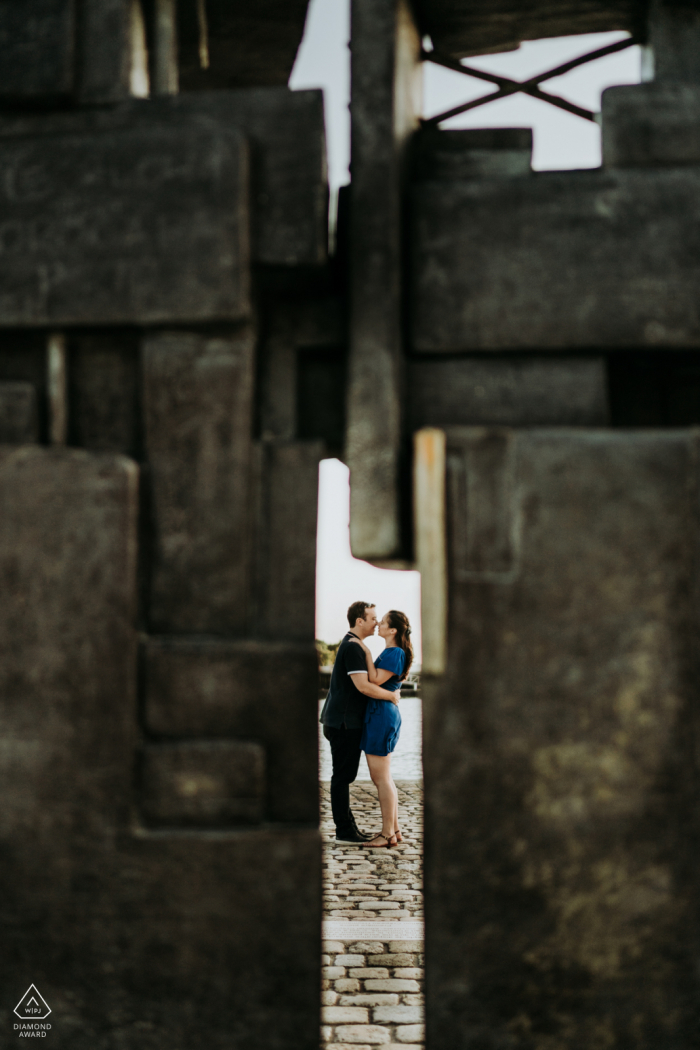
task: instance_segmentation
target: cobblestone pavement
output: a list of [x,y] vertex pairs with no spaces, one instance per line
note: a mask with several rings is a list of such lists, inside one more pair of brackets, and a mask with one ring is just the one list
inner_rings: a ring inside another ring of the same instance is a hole
[[[335,846],[327,783],[321,785],[322,829],[324,836],[324,915],[329,921],[348,923],[349,933],[354,922],[392,922],[391,933],[385,940],[324,940],[323,945],[321,1040],[324,1050],[368,1050],[379,1045],[388,1050],[422,1050],[424,1042],[423,1009],[423,941],[396,939],[396,922],[422,922],[423,910],[422,883],[422,786],[420,782],[397,782],[400,821],[405,843],[392,850],[364,850],[360,848]],[[368,831],[380,829],[381,819],[376,792],[372,784],[357,782],[351,787],[351,804],[359,827]]]
[[[398,920],[423,919],[422,867],[422,783],[405,781],[396,783],[399,796],[399,816],[404,842],[398,848],[368,850],[350,846],[336,846],[327,784],[321,784],[321,827],[326,844],[324,848],[324,916],[338,920]],[[359,827],[368,832],[381,830],[381,817],[376,791],[372,783],[357,782],[351,786],[351,806]]]

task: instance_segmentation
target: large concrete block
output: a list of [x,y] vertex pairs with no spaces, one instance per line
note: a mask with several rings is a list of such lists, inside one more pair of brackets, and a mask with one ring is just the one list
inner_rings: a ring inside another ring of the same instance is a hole
[[0,97],[6,100],[55,99],[70,95],[74,87],[76,38],[76,0],[22,0],[22,2],[5,2],[0,5]]
[[6,0],[0,6],[0,96],[6,103],[63,104],[71,98],[84,103],[107,103],[127,98],[135,86],[133,79],[134,64],[138,61],[138,30],[142,28],[140,4],[134,0]]
[[19,382],[0,382],[0,444],[22,444],[39,442],[36,390],[32,384]]
[[353,0],[351,7],[352,64],[351,137],[352,175],[348,226],[349,296],[349,341],[345,457],[351,472],[351,547],[356,557],[386,559],[404,554],[400,512],[400,466],[402,435],[402,404],[400,393],[404,333],[403,312],[404,202],[403,187],[410,136],[418,129],[421,100],[420,38],[411,6],[404,0]]
[[408,368],[408,413],[411,430],[452,425],[604,425],[609,421],[605,359],[593,357],[546,357],[534,356],[499,356],[495,358],[474,357],[419,360],[410,360]]
[[77,97],[81,104],[98,104],[113,103],[127,98],[137,86],[140,94],[148,94],[147,83],[135,84],[133,75],[141,64],[147,78],[142,0],[79,0],[79,35],[76,59],[78,68]]
[[698,952],[697,765],[698,497],[700,439],[696,430],[646,432],[547,430],[514,430],[448,429],[449,661],[443,679],[429,683],[425,702],[426,890],[429,1044],[451,1049],[481,1046],[625,1046],[640,1050],[662,1045],[693,1047],[697,1030],[698,975],[692,963]]
[[318,811],[318,760],[316,735],[318,679],[317,659],[313,643],[294,643],[161,637],[148,639],[144,652],[145,725],[147,732],[160,739],[217,738],[256,741],[265,749],[267,774],[265,807],[269,820],[315,822]]
[[533,136],[531,128],[486,128],[447,130],[430,127],[415,135],[411,145],[413,178],[422,181],[452,181],[458,179],[502,177],[528,175],[531,170]]
[[644,31],[647,5],[639,0],[560,0],[555,5],[546,0],[474,0],[466,6],[458,0],[418,0],[415,6],[421,32],[430,35],[437,50],[447,54],[463,56],[517,49],[521,41],[615,30]]
[[180,126],[184,122],[215,128],[238,128],[252,145],[252,250],[256,262],[275,266],[322,265],[327,259],[327,220],[328,194],[323,97],[321,90],[293,91],[276,87],[243,90],[187,93],[145,104],[132,103],[130,109],[150,121],[163,121]]
[[413,201],[412,343],[415,350],[434,353],[476,350],[607,348],[650,346],[691,347],[700,344],[700,318],[696,290],[700,275],[696,247],[696,229],[700,216],[700,168],[646,170],[634,169],[537,174],[526,178],[423,184],[415,189]]
[[51,1038],[58,1050],[113,1050],[134,1046],[155,1050],[245,1047],[273,1050],[288,1046],[308,1050],[318,1047],[321,911],[321,846],[317,828],[146,830],[139,824],[140,788],[136,781],[136,465],[120,457],[26,447],[0,450],[0,571],[5,584],[0,616],[3,657],[0,663],[0,896],[0,985],[5,989],[0,1014],[3,1047],[16,1039],[12,1008],[33,982],[51,1007]]
[[227,826],[258,823],[263,819],[265,795],[265,753],[260,744],[246,741],[226,741],[218,740],[149,744],[143,749],[141,772],[141,808],[148,824],[156,826]]
[[249,623],[248,573],[250,528],[249,483],[251,437],[254,336],[248,327],[215,336],[183,332],[162,332],[147,336],[143,348],[143,393],[146,455],[150,468],[153,541],[150,622],[155,631],[233,633],[245,631]]
[[252,620],[255,635],[276,639],[312,641],[315,633],[315,563],[318,493],[318,465],[325,448],[321,442],[266,442],[256,443],[254,459],[254,530],[255,534]]
[[[3,1004],[0,1022],[14,1040],[12,1007],[33,981],[52,1008],[50,1038],[58,1050],[115,1050],[131,1046],[152,1050],[186,1047],[195,1050],[230,1050],[230,1046],[267,1050],[315,1050],[318,1046],[321,943],[321,841],[316,828],[260,830],[145,830],[119,839],[119,853],[97,846],[92,858],[76,851],[67,860],[64,881],[49,910],[21,879],[3,895],[8,909],[0,955],[0,975],[9,1005]],[[35,835],[30,841],[38,864],[51,857]],[[89,822],[89,810],[82,810],[82,820]]]
[[648,40],[653,53],[655,78],[661,82],[700,83],[700,12],[693,0],[650,0],[648,18]]
[[272,266],[321,265],[327,259],[327,207],[328,195],[323,103],[321,90],[291,91],[279,87],[229,91],[187,92],[174,96],[128,101],[118,105],[49,113],[0,114],[1,136],[79,135],[128,129],[168,130],[186,135],[186,128],[225,134],[236,128],[249,141],[252,154],[251,208],[252,212],[252,253],[255,261]]
[[[234,6],[225,0],[208,0],[206,11],[206,41],[202,37],[202,28],[196,4],[188,3],[178,5],[179,60],[181,89],[188,92],[204,89],[242,88],[257,85],[287,85],[304,29],[308,0],[240,0]],[[204,42],[207,50],[207,64],[202,63],[202,46]]]
[[[123,779],[131,764],[135,738],[136,642],[135,638],[137,467],[125,458],[26,446],[17,450],[0,449],[0,566],[5,583],[0,618],[3,653],[0,669],[0,786],[3,798],[0,826],[2,847],[3,945],[10,936],[15,949],[33,921],[44,928],[56,921],[51,909],[68,894],[73,881],[90,875],[90,853],[113,849],[116,833],[128,825],[130,801]],[[4,966],[12,956],[3,948]]]
[[[286,829],[280,826],[263,830],[146,833],[128,844],[119,874],[122,926],[105,955],[99,929],[82,935],[90,948],[80,960],[80,940],[75,947],[76,963],[86,975],[91,962],[99,976],[86,986],[101,992],[99,1009],[85,1001],[83,1010],[110,1049],[133,1045],[154,1050],[169,1050],[179,1046],[194,1050],[230,1050],[231,1046],[259,1050],[317,1050],[320,1019],[321,905],[321,841],[317,828]],[[55,1030],[65,1016],[76,1016],[68,995],[75,986],[70,974],[52,972],[52,981],[63,1016],[55,1016]],[[64,1047],[93,1050],[93,1034],[85,1030]],[[104,977],[99,968],[106,956],[115,970]]]
[[69,444],[95,451],[119,452],[141,459],[141,445],[139,339],[134,331],[114,331],[106,330],[98,333],[76,334],[71,338],[68,350],[68,412]]
[[31,385],[35,389],[38,429],[38,440],[47,442],[49,435],[48,404],[48,361],[46,333],[40,330],[5,330],[0,336],[0,382],[23,383]]
[[645,84],[607,88],[602,97],[602,135],[603,161],[606,167],[670,167],[700,165],[700,85],[683,83],[661,83],[654,81]]
[[248,157],[246,144],[236,132],[183,129],[124,129],[104,134],[71,134],[31,138],[10,137],[0,140],[0,170],[3,174],[0,196],[0,238],[4,247],[0,260],[0,326],[25,326],[138,323],[239,319],[249,314]]

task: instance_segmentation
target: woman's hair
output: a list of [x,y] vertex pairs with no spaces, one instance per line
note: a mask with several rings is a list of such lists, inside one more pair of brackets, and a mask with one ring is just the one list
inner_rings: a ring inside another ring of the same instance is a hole
[[411,640],[411,629],[409,621],[406,615],[402,612],[395,610],[390,610],[387,614],[389,628],[396,629],[395,644],[404,650],[405,658],[405,663],[403,671],[400,677],[400,681],[405,680],[409,672],[414,656]]

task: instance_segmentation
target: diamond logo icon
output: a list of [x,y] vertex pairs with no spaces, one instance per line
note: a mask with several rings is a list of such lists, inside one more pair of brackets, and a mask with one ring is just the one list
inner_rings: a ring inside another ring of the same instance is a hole
[[51,1013],[51,1009],[46,1002],[34,984],[31,984],[14,1009],[14,1013],[23,1020],[43,1020]]

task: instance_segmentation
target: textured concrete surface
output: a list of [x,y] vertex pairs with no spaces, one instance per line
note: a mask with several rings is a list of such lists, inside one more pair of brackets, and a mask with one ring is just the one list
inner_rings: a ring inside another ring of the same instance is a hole
[[161,332],[147,336],[143,346],[143,396],[146,454],[150,467],[152,526],[152,575],[149,619],[151,630],[218,634],[247,633],[250,568],[250,482],[252,395],[254,364],[254,334],[248,327],[210,337],[190,332]]
[[251,178],[252,254],[256,262],[271,265],[319,265],[327,261],[327,177],[322,93],[318,90],[294,91],[278,88],[252,88],[248,90],[183,93],[175,96],[128,100],[115,106],[31,113],[4,109],[0,114],[0,136],[84,135],[130,129],[155,132],[220,131],[226,136],[234,128],[248,141],[252,160]]
[[695,957],[698,914],[697,837],[697,666],[699,530],[699,431],[493,430],[448,430],[449,663],[441,685],[424,680],[424,756],[426,791],[426,954],[430,983],[428,1039],[441,1049],[507,1045],[537,1048],[692,1046],[697,1034],[699,991]]
[[249,152],[245,138],[235,129],[229,130],[172,126],[147,129],[122,127],[107,134],[83,132],[56,135],[49,145],[43,136],[0,138],[0,164],[6,175],[0,195],[0,223],[5,245],[0,262],[0,323],[5,326],[159,323],[212,320],[238,320],[250,314],[249,263]]
[[413,240],[411,344],[417,352],[440,353],[493,350],[697,346],[700,334],[696,295],[698,272],[694,229],[700,213],[698,204],[699,170],[691,167],[642,169],[632,168],[572,172],[542,172],[516,179],[471,180],[421,184],[414,192],[412,207]]

